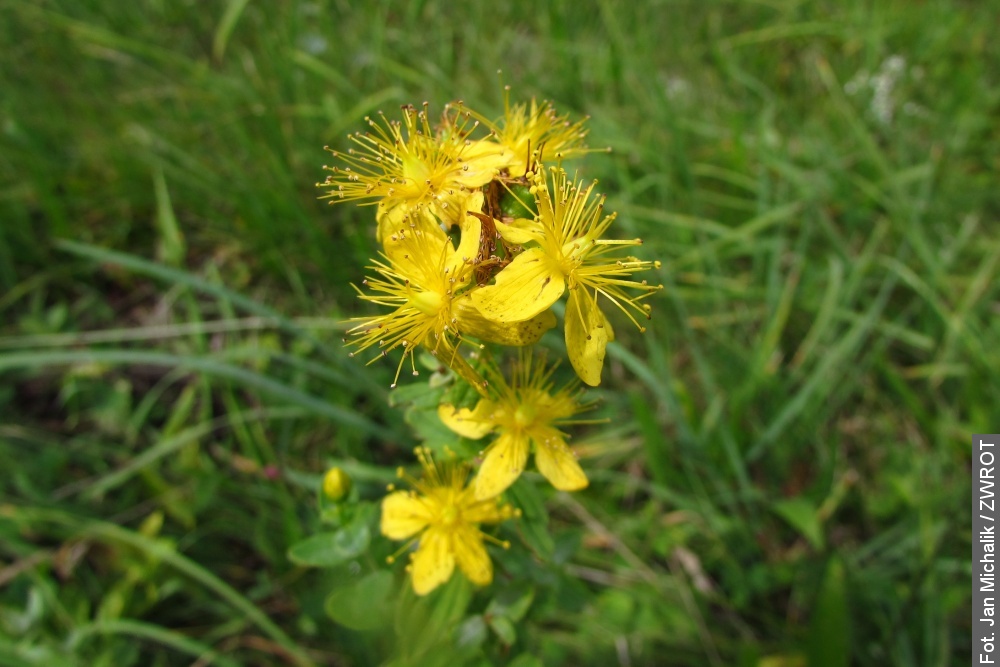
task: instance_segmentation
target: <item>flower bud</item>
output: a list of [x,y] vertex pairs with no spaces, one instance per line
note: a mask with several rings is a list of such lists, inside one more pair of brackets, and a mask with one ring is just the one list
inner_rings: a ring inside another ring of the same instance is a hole
[[348,474],[338,467],[333,467],[324,475],[322,487],[323,492],[329,500],[337,501],[341,500],[350,492],[352,484],[351,479]]
[[504,219],[533,219],[537,214],[537,207],[534,195],[526,186],[516,183],[509,186],[508,191],[504,192],[501,198],[500,203],[501,212]]

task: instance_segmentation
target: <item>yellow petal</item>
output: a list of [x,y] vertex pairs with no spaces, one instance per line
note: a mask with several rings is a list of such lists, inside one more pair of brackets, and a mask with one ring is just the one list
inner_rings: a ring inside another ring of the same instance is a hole
[[422,537],[419,546],[412,559],[411,573],[414,590],[418,595],[425,595],[449,579],[454,569],[455,559],[452,549],[450,535],[446,532],[431,527]]
[[572,452],[565,443],[561,435],[553,429],[546,429],[547,433],[535,438],[535,463],[540,473],[557,489],[565,491],[575,491],[585,488],[589,483],[587,478]]
[[441,275],[442,265],[439,260],[454,253],[451,241],[437,224],[422,224],[413,228],[409,227],[409,221],[414,220],[413,216],[408,216],[404,232],[395,232],[383,239],[384,253],[396,269],[407,278],[426,288],[439,285],[442,281]]
[[606,318],[584,287],[570,290],[565,312],[565,332],[567,351],[572,366],[582,381],[591,386],[599,386],[605,355],[605,349],[608,342],[613,339],[613,332]]
[[484,545],[482,537],[478,530],[471,526],[466,525],[455,529],[452,536],[455,559],[459,567],[468,579],[475,585],[484,586],[492,582],[493,574],[493,566]]
[[496,406],[489,400],[481,399],[473,411],[467,408],[457,409],[451,404],[441,404],[438,409],[438,416],[448,428],[461,436],[472,439],[480,439],[490,432],[495,427],[495,423],[490,417]]
[[376,214],[377,226],[377,240],[384,245],[387,249],[399,241],[404,236],[401,232],[409,233],[418,229],[443,239],[448,238],[426,205],[413,205],[403,202],[388,200],[379,203]]
[[497,171],[505,166],[507,160],[503,157],[504,147],[491,141],[482,140],[472,142],[464,147],[461,153],[462,168],[456,174],[455,181],[469,188],[478,188],[492,181]]
[[381,243],[385,244],[390,237],[405,226],[404,219],[407,215],[409,211],[409,207],[402,203],[394,201],[381,201],[378,205],[376,216],[377,224],[377,240]]
[[480,189],[472,191],[461,189],[440,194],[434,201],[432,207],[434,213],[446,228],[455,225],[461,226],[469,211],[481,211],[483,207],[484,195]]
[[497,275],[495,284],[475,290],[471,295],[472,301],[483,316],[492,321],[504,323],[528,320],[546,310],[561,296],[565,288],[564,277],[558,266],[539,248],[531,248],[519,255]]
[[535,344],[544,333],[556,326],[556,319],[551,310],[547,310],[529,319],[520,322],[506,323],[493,322],[485,318],[475,307],[465,293],[453,303],[453,313],[459,321],[458,326],[463,335],[467,335],[484,341],[506,346],[523,346]]
[[529,446],[528,438],[521,434],[503,432],[488,449],[482,465],[473,483],[474,496],[479,501],[497,496],[513,484],[525,468]]
[[407,539],[427,527],[431,518],[431,514],[428,508],[418,496],[406,491],[397,491],[385,497],[382,502],[382,510],[380,530],[387,538],[399,540]]
[[514,244],[524,244],[534,241],[540,241],[544,236],[544,230],[533,221],[525,219],[519,219],[508,225],[499,221],[494,222],[497,232],[508,242]]
[[474,216],[464,215],[460,222],[461,230],[461,238],[458,248],[453,252],[449,252],[446,267],[450,273],[460,272],[463,265],[475,261],[479,249],[482,226],[482,222]]
[[468,212],[481,212],[484,206],[485,196],[484,192],[480,189],[475,189],[475,190],[467,194],[462,204],[461,208],[463,217],[468,217]]

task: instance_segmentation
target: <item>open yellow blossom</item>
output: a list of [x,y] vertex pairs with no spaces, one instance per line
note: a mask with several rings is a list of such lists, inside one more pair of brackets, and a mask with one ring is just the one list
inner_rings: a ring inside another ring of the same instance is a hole
[[474,259],[479,247],[481,222],[473,216],[467,216],[457,250],[447,236],[419,229],[399,233],[385,249],[384,261],[375,261],[372,267],[378,275],[364,281],[370,293],[358,291],[360,299],[391,308],[390,312],[373,317],[357,318],[362,322],[347,332],[360,352],[377,344],[382,356],[399,346],[404,349],[398,368],[393,387],[408,355],[413,374],[418,374],[412,357],[419,346],[430,349],[438,359],[480,390],[484,382],[458,352],[458,345],[466,336],[511,345],[527,345],[536,342],[543,333],[555,325],[554,317],[547,313],[516,323],[496,323],[484,318],[469,300],[474,272]]
[[[562,168],[551,168],[551,184],[540,174],[530,174],[537,215],[533,220],[519,219],[510,224],[495,221],[496,230],[507,241],[527,248],[496,275],[495,283],[477,290],[470,298],[486,318],[499,323],[510,323],[532,318],[546,310],[569,289],[565,329],[568,356],[579,377],[588,385],[595,386],[600,383],[606,344],[614,338],[613,333],[598,303],[598,297],[604,297],[624,312],[641,331],[646,331],[633,313],[649,320],[651,307],[639,302],[663,286],[628,279],[635,272],[659,267],[659,262],[645,261],[630,256],[614,258],[607,255],[622,246],[639,246],[642,240],[609,240],[601,238],[617,215],[604,215],[604,195],[592,195],[597,182],[586,185],[569,179]],[[625,289],[638,290],[639,295],[630,295]]]
[[423,469],[423,479],[409,480],[414,490],[392,492],[382,501],[381,533],[391,539],[419,541],[418,547],[412,554],[409,569],[414,590],[419,595],[424,595],[450,580],[456,565],[472,583],[481,586],[491,583],[493,576],[493,566],[483,542],[490,541],[505,548],[510,545],[482,533],[479,525],[498,523],[518,514],[510,505],[500,505],[495,498],[477,500],[466,483],[469,471],[468,465],[452,460],[436,464],[427,448],[418,448],[416,452]]
[[519,177],[525,174],[533,160],[535,151],[541,151],[541,159],[551,158],[557,160],[572,158],[592,151],[583,142],[588,132],[585,126],[587,118],[572,123],[567,115],[559,115],[549,101],[538,102],[533,98],[531,102],[511,105],[509,97],[510,86],[504,86],[504,116],[499,122],[493,122],[477,114],[473,114],[494,132],[496,142],[502,147],[503,165],[511,177]]
[[410,105],[402,106],[403,121],[389,120],[380,112],[381,123],[366,117],[371,131],[348,135],[354,146],[346,152],[330,151],[343,165],[323,167],[333,173],[317,186],[331,189],[325,197],[332,202],[365,200],[378,204],[379,240],[389,231],[404,226],[432,229],[436,220],[448,225],[461,223],[464,216],[463,199],[491,180],[496,172],[495,149],[467,137],[480,122],[464,114],[444,114],[445,126],[437,132],[430,126],[426,104],[421,111]]
[[475,498],[482,499],[496,496],[513,484],[526,467],[529,451],[533,449],[537,468],[555,488],[567,491],[579,490],[588,486],[588,479],[566,443],[566,435],[557,427],[571,422],[573,416],[590,408],[591,404],[580,402],[581,394],[575,382],[554,391],[551,379],[555,366],[547,367],[542,363],[534,362],[531,353],[522,353],[515,367],[509,385],[498,371],[488,373],[492,397],[480,399],[473,410],[446,405],[439,406],[439,416],[450,429],[465,437],[479,439],[490,433],[497,436],[485,452],[485,457],[473,484]]

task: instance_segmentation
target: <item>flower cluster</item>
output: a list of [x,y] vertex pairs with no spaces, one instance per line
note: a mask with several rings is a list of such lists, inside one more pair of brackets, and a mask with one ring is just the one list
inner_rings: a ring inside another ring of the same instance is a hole
[[[459,103],[449,104],[434,123],[427,107],[403,106],[401,119],[367,118],[369,131],[350,135],[351,149],[332,152],[337,161],[322,186],[331,204],[346,201],[375,205],[376,237],[382,248],[357,292],[360,298],[379,307],[377,314],[355,319],[346,339],[352,353],[369,353],[371,361],[398,353],[394,388],[404,367],[418,375],[415,353],[424,349],[478,393],[478,400],[462,406],[443,401],[437,412],[442,422],[458,436],[474,440],[490,437],[475,477],[466,486],[469,464],[436,465],[426,447],[417,451],[425,474],[410,492],[394,491],[383,502],[382,533],[391,538],[418,540],[411,567],[414,589],[422,595],[448,579],[456,564],[474,584],[490,583],[493,572],[478,525],[498,522],[514,514],[498,498],[523,472],[531,452],[539,472],[557,489],[574,492],[589,484],[561,429],[592,405],[583,399],[581,385],[600,385],[606,347],[615,335],[605,310],[611,303],[642,331],[651,309],[644,300],[663,286],[632,278],[634,274],[659,267],[659,263],[625,254],[642,240],[605,238],[616,214],[604,211],[605,196],[564,168],[563,161],[586,153],[584,121],[573,122],[547,102],[512,105],[506,98],[503,118],[493,121]],[[552,379],[555,366],[538,359],[530,349],[558,323],[554,307],[566,295],[563,325],[567,355],[578,379],[557,389]],[[520,348],[508,380],[484,348]]]

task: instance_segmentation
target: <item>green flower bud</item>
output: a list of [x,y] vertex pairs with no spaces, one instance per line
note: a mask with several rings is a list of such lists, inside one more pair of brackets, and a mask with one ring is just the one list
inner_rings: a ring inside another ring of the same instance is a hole
[[537,208],[534,195],[530,191],[528,187],[520,184],[511,184],[509,191],[503,193],[500,202],[501,213],[504,218],[519,219],[533,219],[537,213]]

